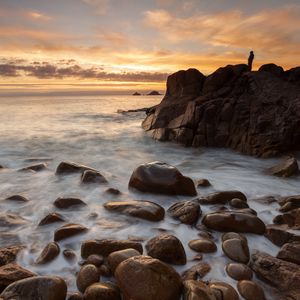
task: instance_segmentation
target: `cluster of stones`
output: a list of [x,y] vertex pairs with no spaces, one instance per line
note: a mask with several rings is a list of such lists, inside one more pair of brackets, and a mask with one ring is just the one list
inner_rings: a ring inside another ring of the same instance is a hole
[[[40,276],[18,265],[16,259],[23,246],[0,248],[0,287],[2,291],[0,298],[5,299],[78,300],[82,299],[89,300],[99,299],[108,300],[132,299],[137,300],[152,300],[156,299],[171,300],[181,299],[182,295],[187,300],[238,300],[240,296],[247,300],[266,300],[265,294],[261,284],[253,275],[274,286],[280,300],[299,299],[300,291],[300,236],[286,230],[290,228],[297,230],[300,225],[300,196],[292,196],[278,199],[280,215],[276,216],[273,224],[266,225],[249,206],[246,195],[239,191],[224,191],[175,203],[167,210],[167,214],[179,222],[199,229],[199,238],[190,240],[187,246],[197,254],[192,260],[202,260],[180,274],[172,267],[178,265],[183,266],[191,259],[187,257],[183,243],[175,236],[167,233],[155,236],[145,243],[146,256],[141,242],[130,240],[100,239],[82,241],[81,254],[82,260],[78,262],[81,266],[76,277],[77,292],[68,292],[65,279],[55,276]],[[161,162],[155,162],[139,166],[132,174],[128,186],[141,192],[176,195],[197,196],[197,191],[193,180],[181,174],[176,168]],[[153,222],[162,221],[165,217],[165,209],[155,202],[137,200],[106,202],[103,206],[109,211],[119,213]],[[34,261],[37,266],[51,263],[61,252],[59,242],[75,235],[85,233],[88,229],[80,224],[66,223],[54,232],[53,239],[41,252]],[[205,261],[205,257],[218,250],[220,244],[224,255],[228,260],[228,264],[224,267],[227,275],[236,281],[236,287],[224,282],[205,281],[205,277],[211,270],[211,266]],[[106,183],[106,179],[97,171],[84,166],[72,163],[61,163],[55,173],[59,175],[81,172],[82,182]],[[276,257],[249,248],[246,233],[262,235],[281,248]],[[53,203],[55,207],[61,210],[77,207],[83,207],[87,205],[83,200],[75,198],[58,198]],[[41,220],[39,226],[57,222],[65,222],[64,217],[57,213],[51,213]],[[6,219],[0,217],[0,224],[17,226],[27,221],[19,217],[6,215]],[[64,249],[62,253],[66,260],[77,260],[76,254],[70,249]],[[203,216],[201,206],[212,205],[217,209]],[[20,195],[14,195],[5,200],[24,202],[29,201]],[[214,232],[223,232],[221,238],[214,237]],[[277,201],[270,197],[255,201]],[[203,186],[207,186],[208,181],[202,180]]]

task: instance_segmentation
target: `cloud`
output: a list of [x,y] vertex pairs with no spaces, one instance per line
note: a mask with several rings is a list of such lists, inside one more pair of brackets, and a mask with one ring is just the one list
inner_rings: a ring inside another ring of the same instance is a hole
[[276,53],[299,54],[300,44],[300,17],[300,5],[296,5],[274,10],[262,11],[252,15],[248,15],[238,10],[232,10],[210,15],[199,14],[185,18],[176,16],[165,10],[146,11],[145,16],[145,24],[155,29],[165,38],[170,42],[175,43],[183,43],[190,41],[202,43],[217,47],[234,47],[250,49],[254,48],[262,51],[265,53]]
[[81,0],[85,3],[91,6],[95,9],[97,14],[102,15],[106,14],[109,8],[109,0]]
[[41,12],[35,11],[30,11],[25,13],[29,18],[35,20],[48,21],[52,19],[53,18]]

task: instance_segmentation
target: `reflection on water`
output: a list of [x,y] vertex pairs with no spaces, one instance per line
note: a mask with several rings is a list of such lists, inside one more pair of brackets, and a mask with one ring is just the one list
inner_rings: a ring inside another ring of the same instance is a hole
[[[1,212],[20,215],[29,222],[6,233],[3,227],[0,234],[1,247],[19,242],[27,246],[18,259],[21,264],[40,274],[55,274],[64,276],[68,281],[71,289],[76,287],[74,277],[79,265],[66,262],[61,254],[54,262],[46,266],[35,266],[34,261],[43,247],[53,239],[53,232],[59,225],[55,224],[42,227],[37,226],[40,220],[47,214],[56,210],[52,204],[57,197],[78,197],[85,201],[88,206],[60,212],[67,221],[83,224],[90,229],[87,234],[60,242],[61,250],[68,248],[75,250],[79,258],[80,241],[89,238],[102,238],[111,237],[125,239],[130,236],[146,240],[159,233],[164,229],[176,235],[183,242],[189,260],[195,255],[187,246],[188,241],[197,237],[197,230],[188,226],[180,224],[166,216],[164,221],[153,223],[111,213],[104,210],[101,204],[116,197],[104,193],[108,186],[120,189],[124,194],[117,199],[143,199],[157,202],[167,209],[172,203],[186,198],[139,194],[127,190],[127,186],[132,170],[141,163],[159,160],[176,166],[185,174],[195,179],[206,178],[210,180],[214,187],[199,190],[199,194],[206,194],[216,190],[237,189],[245,193],[249,199],[265,195],[288,195],[300,193],[299,179],[280,179],[265,175],[264,170],[278,161],[277,159],[261,160],[221,149],[192,149],[168,143],[160,143],[151,139],[140,127],[144,113],[117,114],[116,111],[155,105],[160,101],[160,97],[92,96],[94,97],[52,97],[0,99],[0,163],[8,168],[0,171],[0,198]],[[108,185],[82,187],[79,183],[79,175],[74,175],[58,178],[54,175],[55,167],[63,160],[75,161],[97,168],[109,181]],[[229,260],[224,256],[219,244],[217,253],[204,255],[204,260],[210,262],[213,267],[206,280],[225,280],[236,285],[225,273],[224,266]],[[260,249],[274,255],[279,249],[263,237],[248,235],[250,249]],[[258,211],[261,218],[268,224],[277,213],[277,204],[271,204],[266,206],[250,200],[249,205]],[[40,156],[48,165],[49,169],[39,173],[16,172],[16,170],[38,160]],[[14,194],[21,194],[29,199],[29,203],[9,203],[1,200]],[[212,207],[202,206],[203,213],[210,211]],[[190,260],[187,266],[176,268],[180,271],[192,264]],[[219,241],[219,234],[214,234],[216,241]]]

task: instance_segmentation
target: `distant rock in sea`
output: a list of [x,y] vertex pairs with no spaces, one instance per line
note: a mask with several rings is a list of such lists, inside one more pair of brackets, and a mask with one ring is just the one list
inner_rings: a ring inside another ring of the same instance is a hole
[[140,96],[142,95],[138,92],[136,92],[131,95],[135,96]]
[[151,132],[153,138],[162,141],[174,141],[188,146],[201,147],[199,146],[226,147],[234,149],[245,154],[261,157],[268,157],[300,148],[300,66],[286,71],[274,64],[263,65],[258,71],[249,72],[247,65],[242,64],[238,65],[230,65],[220,68],[207,77],[194,68],[186,71],[179,71],[169,76],[167,80],[167,92],[161,103],[152,109],[147,111],[147,116],[142,125],[145,130]]
[[152,95],[150,96],[155,95],[160,95],[162,94],[157,91],[152,91],[147,94],[148,95]]

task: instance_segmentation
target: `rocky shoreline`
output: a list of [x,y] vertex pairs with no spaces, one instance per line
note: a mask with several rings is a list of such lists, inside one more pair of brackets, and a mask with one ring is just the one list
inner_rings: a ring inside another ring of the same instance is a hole
[[[109,186],[106,192],[114,199],[103,204],[104,209],[112,213],[140,219],[154,224],[164,219],[167,215],[177,221],[179,227],[191,226],[198,230],[198,239],[190,239],[186,246],[174,234],[163,232],[145,241],[137,238],[125,239],[88,239],[81,242],[81,257],[77,257],[76,253],[70,248],[62,247],[61,242],[78,235],[83,236],[91,229],[81,224],[69,223],[64,215],[64,211],[79,209],[88,205],[82,199],[59,197],[52,203],[56,211],[41,219],[38,226],[58,225],[53,233],[53,240],[37,253],[34,264],[46,267],[60,256],[67,262],[71,261],[77,265],[75,279],[78,292],[68,291],[69,282],[58,274],[40,275],[18,264],[18,257],[27,246],[19,244],[0,248],[0,282],[2,299],[39,299],[43,300],[84,299],[89,300],[98,299],[117,300],[122,299],[145,300],[163,299],[168,300],[184,299],[191,300],[203,299],[216,300],[253,299],[258,300],[269,299],[269,289],[272,290],[272,299],[285,300],[300,300],[300,234],[300,195],[291,195],[287,197],[278,197],[270,196],[254,199],[247,199],[246,195],[240,191],[232,190],[214,192],[205,196],[199,195],[196,185],[203,189],[210,183],[204,179],[195,182],[176,168],[160,161],[139,165],[133,172],[128,184],[129,188],[144,194],[183,195],[189,199],[178,201],[165,210],[160,203],[142,200],[117,200],[121,192]],[[59,178],[71,175],[78,176],[81,185],[109,185],[108,180],[96,169],[75,163],[63,162],[56,168],[56,176]],[[234,281],[235,285],[219,281],[206,281],[205,276],[214,270],[206,260],[217,251],[221,251],[227,262],[224,266],[224,273]],[[257,216],[257,212],[251,207],[254,202],[264,204],[277,203],[278,213],[271,224],[266,224]],[[267,241],[272,242],[278,250],[276,256],[261,252],[249,246],[249,237],[261,237]],[[26,226],[27,220],[15,214],[8,213],[1,216],[0,223],[8,229],[17,226]],[[38,175],[47,169],[47,165],[39,163],[18,170]],[[2,201],[25,203],[31,201],[20,195],[11,195]],[[184,266],[189,262],[193,262],[191,267],[185,269],[181,272],[176,271],[175,266]],[[189,247],[194,252],[194,258],[186,254],[185,247]]]

